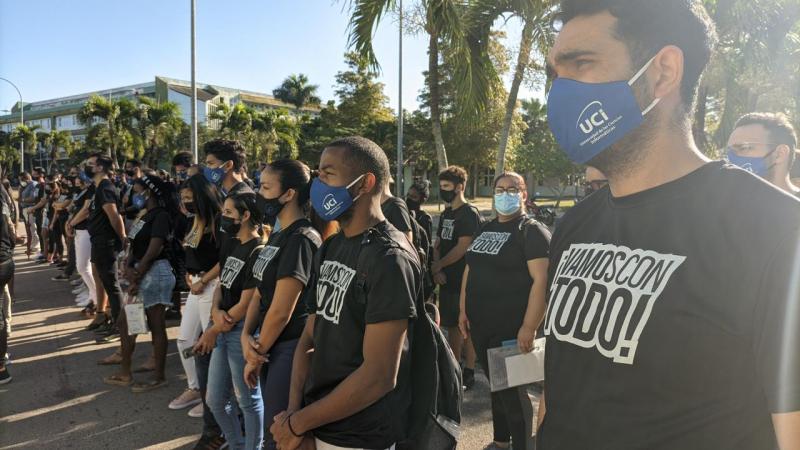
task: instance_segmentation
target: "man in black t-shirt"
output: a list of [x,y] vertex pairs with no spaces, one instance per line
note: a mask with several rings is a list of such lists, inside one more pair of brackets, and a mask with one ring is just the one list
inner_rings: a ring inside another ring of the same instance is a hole
[[[422,209],[422,205],[428,200],[430,194],[429,181],[422,181],[414,184],[408,189],[406,197],[406,204],[412,216],[426,232],[428,237],[431,242],[433,241],[433,220],[430,214]],[[432,255],[432,251],[429,251],[428,255]]]
[[548,305],[543,327],[546,338],[545,389],[537,446],[540,450],[583,449],[723,449],[727,450],[800,449],[800,308],[796,266],[800,259],[800,201],[744,171],[721,162],[711,162],[696,148],[691,131],[692,107],[700,77],[713,52],[714,26],[699,0],[563,0],[561,6],[561,29],[547,59],[553,82],[548,98],[548,122],[561,148],[575,162],[591,165],[606,174],[609,184],[567,212],[551,239]]
[[311,190],[312,203],[316,212],[327,219],[340,221],[342,232],[330,238],[317,253],[313,277],[316,295],[308,295],[309,318],[296,350],[288,411],[277,415],[271,430],[280,449],[295,450],[307,440],[315,439],[316,448],[388,449],[405,436],[411,395],[409,363],[411,354],[407,334],[416,316],[415,299],[421,286],[419,262],[413,249],[399,231],[387,222],[380,209],[380,198],[389,177],[389,163],[383,150],[372,141],[358,136],[334,141],[322,152],[319,179],[315,180]]
[[[98,152],[88,158],[84,169],[88,177],[90,173],[95,186],[94,196],[89,203],[87,228],[91,239],[91,253],[92,271],[97,290],[98,312],[96,319],[90,324],[89,329],[97,329],[100,335],[98,342],[111,342],[119,339],[119,334],[114,324],[119,314],[121,306],[121,293],[117,277],[117,257],[127,237],[122,218],[118,211],[118,197],[117,190],[109,177],[113,164],[112,158]],[[106,310],[110,303],[110,315]]]
[[481,217],[477,208],[467,202],[464,196],[467,179],[467,171],[458,166],[450,166],[439,174],[440,196],[448,205],[440,217],[437,238],[434,244],[434,257],[431,271],[435,283],[439,285],[439,305],[441,316],[441,324],[448,331],[448,340],[456,357],[460,362],[463,351],[464,361],[463,381],[466,388],[471,389],[474,384],[474,372],[476,357],[472,343],[468,338],[465,342],[458,328],[459,310],[459,302],[465,265],[465,255],[481,223]]
[[381,207],[383,214],[389,223],[390,223],[399,231],[405,234],[410,241],[413,242],[413,229],[411,215],[405,202],[401,199],[392,195],[388,183],[381,196]]
[[242,172],[246,157],[245,149],[239,141],[224,139],[214,139],[204,144],[204,150],[206,154],[205,163],[203,174],[207,180],[221,189],[224,196],[247,192],[253,192],[252,188],[244,179]]
[[797,144],[797,136],[793,126],[787,117],[783,114],[761,113],[751,113],[740,118],[737,122],[727,144],[727,156],[731,163],[751,172],[763,178],[791,195],[800,196],[800,187],[793,184],[790,175],[794,164]]

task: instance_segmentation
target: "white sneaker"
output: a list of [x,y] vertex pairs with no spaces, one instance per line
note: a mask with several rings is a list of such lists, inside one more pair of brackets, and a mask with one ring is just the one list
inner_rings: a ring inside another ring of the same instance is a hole
[[88,294],[88,289],[85,285],[81,285],[71,291],[73,295],[80,295],[84,292],[87,292]]
[[83,308],[87,306],[92,302],[89,296],[88,292],[80,295],[76,298],[75,302],[77,307]]
[[70,282],[70,283],[73,287],[77,287],[83,285],[83,279],[81,278],[79,278],[75,280]]
[[169,405],[169,409],[176,410],[183,409],[187,407],[195,405],[202,402],[201,395],[199,391],[194,389],[186,389],[183,393],[173,400]]
[[202,402],[196,405],[188,411],[188,416],[194,418],[202,418],[203,416],[203,406]]

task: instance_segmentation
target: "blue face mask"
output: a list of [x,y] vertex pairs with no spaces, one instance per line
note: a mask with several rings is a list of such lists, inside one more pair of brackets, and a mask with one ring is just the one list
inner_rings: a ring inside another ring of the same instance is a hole
[[224,168],[220,167],[216,168],[203,167],[203,174],[207,181],[218,186],[220,185],[224,177],[226,172]]
[[494,199],[496,211],[501,215],[508,216],[517,213],[521,208],[521,194],[501,193],[503,194],[495,194]]
[[92,180],[92,178],[87,175],[84,171],[80,171],[78,175],[79,178],[85,183],[90,183]]
[[132,200],[133,206],[140,210],[145,208],[147,199],[143,194],[137,193],[133,195]]
[[317,214],[324,220],[328,221],[335,220],[348,210],[359,197],[353,198],[349,192],[349,188],[362,179],[365,175],[361,175],[352,182],[346,186],[338,187],[333,187],[326,184],[317,178],[312,183],[310,194],[312,205]]
[[547,98],[548,120],[549,126],[561,148],[574,163],[584,164],[620,140],[643,123],[645,115],[657,105],[660,99],[656,98],[644,111],[640,109],[631,86],[636,82],[652,63],[652,58],[631,80],[605,83],[585,83],[574,80],[561,78],[554,80]]
[[778,149],[777,148],[763,157],[746,157],[737,155],[730,149],[727,150],[727,158],[730,163],[736,166],[754,174],[755,175],[763,178],[767,176],[772,165],[767,165],[767,158]]

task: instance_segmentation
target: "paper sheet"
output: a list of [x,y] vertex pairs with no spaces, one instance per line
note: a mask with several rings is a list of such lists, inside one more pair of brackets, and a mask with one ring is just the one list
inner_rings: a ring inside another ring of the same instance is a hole
[[534,352],[527,354],[523,354],[507,357],[505,360],[508,385],[510,387],[533,383],[544,379],[544,363],[543,352]]

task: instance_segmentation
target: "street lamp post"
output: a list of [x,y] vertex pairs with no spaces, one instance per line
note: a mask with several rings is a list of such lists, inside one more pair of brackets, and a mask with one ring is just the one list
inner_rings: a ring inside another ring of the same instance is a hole
[[191,99],[191,144],[195,164],[198,163],[197,122],[197,97],[196,74],[196,0],[191,0],[191,88],[192,92]]
[[[24,105],[22,95],[18,87],[14,83],[7,79],[0,77],[0,79],[9,83],[17,92],[19,96],[20,100],[20,118],[21,126],[24,126]],[[21,137],[20,144],[20,173],[24,172],[24,137]]]
[[402,101],[403,89],[402,89],[403,75],[402,71],[403,63],[403,1],[401,0],[399,2],[399,60],[398,115],[397,161],[396,195],[402,199],[404,195],[403,186],[404,177],[403,164],[403,128],[404,122]]

